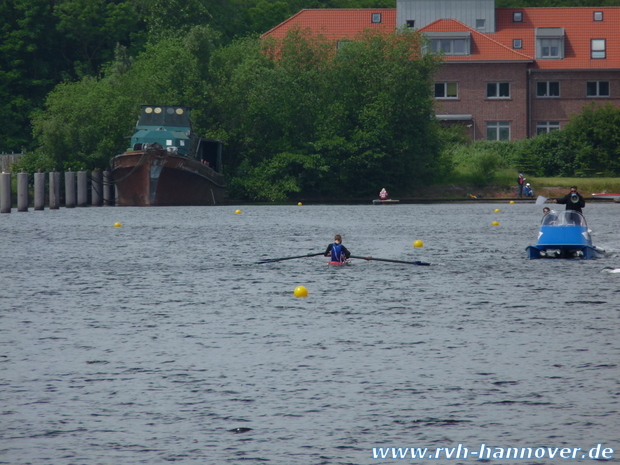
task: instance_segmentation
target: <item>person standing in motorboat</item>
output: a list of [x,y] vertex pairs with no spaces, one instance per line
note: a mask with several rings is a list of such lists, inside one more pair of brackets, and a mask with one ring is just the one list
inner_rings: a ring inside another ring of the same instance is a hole
[[380,199],[382,200],[386,200],[388,197],[389,196],[388,191],[384,188],[383,187],[379,194]]
[[570,192],[563,197],[558,199],[554,199],[552,203],[566,204],[566,210],[572,210],[578,212],[582,215],[582,210],[585,206],[585,200],[577,191],[577,186],[570,186]]
[[331,261],[336,262],[345,262],[351,255],[347,248],[342,244],[342,239],[341,235],[337,234],[334,238],[334,242],[328,245],[326,250],[323,256],[331,256]]

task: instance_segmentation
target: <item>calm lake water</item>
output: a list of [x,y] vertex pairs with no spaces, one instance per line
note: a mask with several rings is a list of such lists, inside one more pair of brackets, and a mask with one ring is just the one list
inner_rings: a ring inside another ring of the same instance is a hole
[[[596,245],[609,251],[605,259],[585,261],[526,260],[525,246],[536,243],[542,207],[531,204],[456,203],[435,205],[357,206],[251,206],[151,208],[104,207],[0,215],[2,246],[0,277],[0,464],[20,464],[157,464],[161,463],[290,465],[402,463],[470,464],[479,460],[373,459],[373,447],[466,447],[477,451],[481,443],[499,447],[612,447],[616,453],[608,463],[620,463],[620,275],[603,272],[604,267],[620,268],[620,204],[589,203],[584,211]],[[353,255],[431,262],[429,267],[359,260],[349,267],[329,268],[323,256],[256,265],[259,259],[321,252],[338,232]],[[490,460],[494,463],[544,464],[550,459]],[[308,298],[296,298],[292,291],[301,284],[309,290]],[[416,239],[424,242],[422,249],[411,246]]]

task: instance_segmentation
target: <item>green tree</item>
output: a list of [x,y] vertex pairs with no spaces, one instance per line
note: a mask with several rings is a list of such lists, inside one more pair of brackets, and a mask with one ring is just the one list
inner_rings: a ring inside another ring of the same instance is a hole
[[593,103],[584,107],[582,113],[573,117],[565,127],[564,130],[577,148],[575,159],[575,167],[579,170],[592,169],[598,172],[606,172],[611,175],[620,175],[620,110],[609,103],[604,106]]
[[39,112],[33,119],[34,133],[39,144],[37,150],[24,161],[30,171],[40,168],[49,170],[50,164],[57,169],[106,168],[110,158],[126,148],[126,136],[131,136],[141,104],[148,103],[186,105],[195,108],[195,120],[206,121],[201,109],[208,107],[204,77],[210,51],[218,35],[203,27],[196,27],[184,38],[169,37],[152,44],[134,60],[129,60],[120,48],[115,62],[106,68],[101,78],[86,76],[79,81],[60,84],[49,94],[44,111]]
[[236,42],[215,54],[212,66],[216,71],[212,92],[218,130],[227,144],[232,162],[231,185],[238,190],[234,193],[256,199],[281,199],[298,192],[309,195],[370,195],[380,183],[393,190],[405,190],[430,181],[437,165],[439,144],[433,117],[433,103],[430,95],[431,77],[437,65],[436,57],[421,54],[421,37],[414,33],[395,33],[388,36],[367,32],[336,52],[333,43],[314,36],[308,31],[293,30],[283,41],[265,40],[260,43],[248,39]]

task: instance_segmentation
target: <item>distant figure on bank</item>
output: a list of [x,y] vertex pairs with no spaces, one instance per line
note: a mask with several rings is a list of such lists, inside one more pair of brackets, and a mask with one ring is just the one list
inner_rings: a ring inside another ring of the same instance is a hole
[[585,200],[577,191],[577,186],[571,186],[568,194],[561,198],[553,200],[553,203],[566,204],[566,210],[572,210],[577,212],[582,213],[582,210],[585,206]]
[[523,174],[519,174],[517,181],[518,185],[518,198],[522,198],[523,194],[524,183],[526,178],[524,178]]
[[530,183],[526,183],[523,192],[526,197],[533,197],[534,195],[533,191],[530,185]]
[[344,262],[349,258],[351,254],[343,244],[342,246],[342,239],[341,235],[337,234],[334,238],[334,242],[331,244],[329,244],[325,252],[324,256],[331,256],[331,261],[340,262]]
[[380,199],[382,200],[386,200],[388,197],[389,196],[388,191],[384,188],[383,187],[379,194]]

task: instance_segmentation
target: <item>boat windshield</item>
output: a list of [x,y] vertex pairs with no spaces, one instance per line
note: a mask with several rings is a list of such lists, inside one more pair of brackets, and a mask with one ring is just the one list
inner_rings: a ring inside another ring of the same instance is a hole
[[587,227],[586,221],[584,217],[578,212],[570,210],[560,211],[556,211],[552,210],[543,217],[542,222],[542,226],[563,226],[567,225],[576,226],[582,226]]

